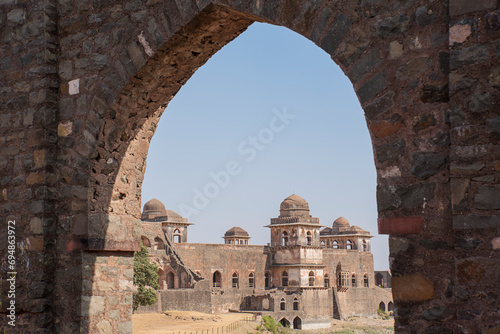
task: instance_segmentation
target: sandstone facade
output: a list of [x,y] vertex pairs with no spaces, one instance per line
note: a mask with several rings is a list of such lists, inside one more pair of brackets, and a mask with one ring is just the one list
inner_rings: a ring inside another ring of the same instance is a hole
[[[150,250],[151,259],[159,265],[160,296],[158,305],[140,310],[144,311],[173,309],[220,313],[232,310],[252,312],[273,317],[284,324],[297,329],[330,328],[331,318],[345,318],[353,315],[370,316],[376,314],[379,305],[393,305],[391,292],[376,286],[374,282],[373,257],[370,251],[370,233],[356,226],[352,226],[345,218],[336,219],[331,229],[319,224],[319,219],[310,216],[308,202],[296,195],[291,195],[282,202],[279,217],[271,219],[270,230],[270,243],[266,246],[248,245],[248,232],[239,227],[233,227],[225,233],[225,244],[192,244],[174,238],[167,233],[178,225],[169,218],[172,214],[154,199],[145,204],[143,214],[143,240]],[[162,213],[151,216],[156,207],[162,208]]]

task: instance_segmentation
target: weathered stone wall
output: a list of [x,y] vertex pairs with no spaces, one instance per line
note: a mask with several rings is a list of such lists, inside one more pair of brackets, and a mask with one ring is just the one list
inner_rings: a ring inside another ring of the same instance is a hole
[[[221,287],[226,294],[232,291],[231,283],[233,273],[237,273],[239,280],[239,290],[248,290],[248,278],[250,273],[255,273],[254,281],[255,289],[264,290],[264,275],[268,258],[265,246],[246,245],[206,244],[175,244],[175,251],[187,266],[194,271],[200,272],[200,275],[211,282],[214,271],[219,271],[222,275]],[[239,309],[239,305],[234,309]]]
[[164,290],[160,291],[161,297],[161,311],[173,310],[177,309],[191,311],[195,311],[207,313],[212,313],[212,298],[210,290],[210,283],[207,279],[206,281],[199,281],[194,289]]
[[345,291],[337,292],[339,308],[344,319],[352,315],[371,316],[376,315],[378,306],[380,302],[384,302],[385,305],[392,301],[392,294],[388,291],[377,287],[369,288],[360,287],[358,288],[350,288]]
[[324,274],[329,274],[330,280],[330,286],[337,286],[337,271],[340,264],[342,271],[346,271],[349,273],[348,286],[352,288],[352,274],[356,274],[356,287],[364,287],[363,277],[366,274],[368,278],[368,283],[370,288],[375,286],[374,278],[373,255],[371,252],[366,252],[355,250],[325,248],[323,252],[324,256],[324,262],[326,266],[324,269]]
[[[128,262],[140,239],[140,192],[148,146],[164,107],[197,68],[256,19],[281,25],[300,33],[326,51],[350,79],[362,105],[372,139],[377,173],[377,196],[380,232],[389,234],[397,332],[472,332],[500,327],[496,311],[499,256],[499,173],[498,71],[499,55],[498,1],[417,1],[201,0],[137,1],[1,0],[0,5],[1,42],[0,49],[0,149],[1,224],[16,220],[17,272],[17,331],[69,332],[109,330],[128,332],[131,308],[128,302],[129,292],[116,292],[110,298],[97,286],[82,283],[99,275],[97,259],[119,269],[118,257]],[[103,325],[101,315],[89,312],[97,302],[87,304],[89,296],[104,297],[104,315],[116,311],[123,317]],[[6,229],[0,231],[2,272],[6,272]],[[114,283],[131,279],[119,274]],[[0,319],[2,328],[8,328],[6,316]]]

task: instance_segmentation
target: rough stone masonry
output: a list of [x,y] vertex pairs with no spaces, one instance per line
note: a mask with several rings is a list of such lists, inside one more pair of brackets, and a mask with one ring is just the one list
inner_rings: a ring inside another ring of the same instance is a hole
[[[132,333],[131,304],[132,257],[140,238],[140,194],[148,145],[164,108],[184,83],[209,57],[257,20],[287,27],[311,40],[331,56],[349,78],[363,108],[373,144],[378,185],[377,192],[380,231],[389,234],[397,333],[498,333],[500,326],[498,311],[500,271],[500,185],[500,112],[500,16],[498,0],[412,0],[160,0],[58,0],[0,0],[0,152],[1,222],[0,239],[2,286],[1,328],[7,333]],[[16,221],[16,328],[8,325],[6,303],[9,221]]]

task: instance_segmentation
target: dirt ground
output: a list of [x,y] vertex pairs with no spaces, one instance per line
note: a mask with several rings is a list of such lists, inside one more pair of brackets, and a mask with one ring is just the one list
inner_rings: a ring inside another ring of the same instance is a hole
[[[202,329],[205,334],[211,334],[213,329],[213,333],[222,334],[222,328],[230,324],[241,320],[250,318],[252,316],[244,313],[208,314],[198,312],[176,311],[168,311],[164,314],[133,314],[133,334],[175,334],[179,333],[184,334],[196,333],[201,334]],[[384,320],[377,318],[369,318],[353,317],[346,321],[336,320],[332,320],[332,325],[329,329],[315,330],[291,330],[292,333],[313,334],[339,333],[348,334],[363,334],[367,333],[378,334],[387,334],[394,333],[394,319]],[[257,333],[256,327],[259,326],[257,322],[247,323],[236,329],[231,331],[232,334],[240,334]]]
[[217,333],[216,329],[220,328],[218,333],[222,333],[222,328],[235,322],[245,319],[252,318],[252,315],[243,313],[207,314],[198,312],[178,311],[168,311],[163,314],[135,314],[132,316],[133,322],[133,334],[160,334],[182,333],[186,332],[186,334],[198,331],[199,334],[203,331],[208,334],[206,330],[210,330],[214,327],[214,333]]

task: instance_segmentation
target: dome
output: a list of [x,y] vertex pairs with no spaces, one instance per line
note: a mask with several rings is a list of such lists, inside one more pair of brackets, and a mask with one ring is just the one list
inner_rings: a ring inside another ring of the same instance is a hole
[[165,207],[163,203],[157,199],[155,198],[149,201],[144,204],[143,211],[144,213],[149,212],[157,212],[162,213],[165,211]]
[[332,228],[328,227],[326,227],[320,231],[320,235],[328,235],[332,234],[333,231]]
[[348,220],[343,217],[338,217],[333,223],[333,227],[338,226],[350,226],[350,224]]
[[309,216],[309,206],[307,201],[301,197],[295,194],[293,194],[285,199],[280,206],[280,217],[292,217]]
[[232,228],[225,232],[224,237],[249,237],[249,233],[240,227],[232,227]]

